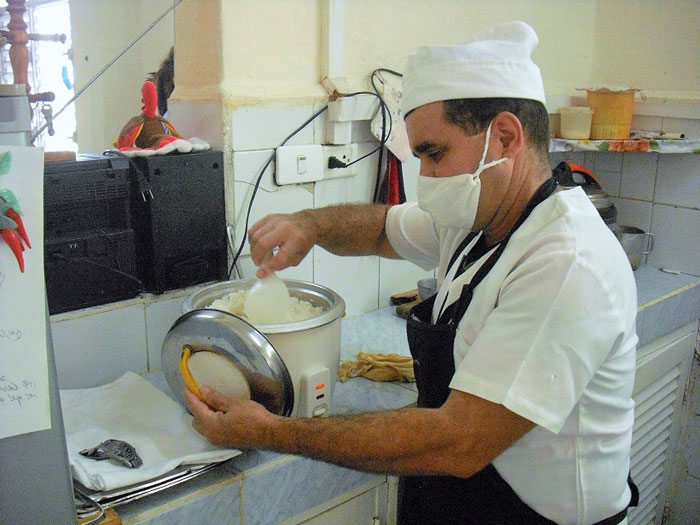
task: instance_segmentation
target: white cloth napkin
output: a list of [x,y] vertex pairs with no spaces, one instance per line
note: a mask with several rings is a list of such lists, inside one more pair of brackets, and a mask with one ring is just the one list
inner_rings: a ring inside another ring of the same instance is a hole
[[[139,375],[129,372],[113,382],[96,388],[69,390],[61,390],[60,395],[71,471],[74,478],[88,488],[95,490],[109,490],[153,479],[170,471],[180,465],[219,462],[229,459],[241,453],[237,450],[220,448],[211,444],[191,427],[192,416],[179,404]],[[144,463],[138,468],[128,468],[110,460],[97,461],[80,455],[79,450],[94,447],[108,439],[124,440],[135,448]]]

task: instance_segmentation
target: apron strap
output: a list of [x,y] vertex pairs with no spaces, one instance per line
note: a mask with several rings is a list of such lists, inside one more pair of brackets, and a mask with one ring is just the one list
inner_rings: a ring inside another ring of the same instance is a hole
[[445,273],[447,274],[459,256],[478,233],[479,232],[470,232],[463,240],[459,245],[455,251],[454,251],[448,264]]
[[[473,291],[479,283],[483,280],[499,259],[506,247],[508,242],[517,229],[524,223],[534,209],[554,192],[558,184],[555,178],[551,177],[541,185],[528,203],[525,209],[518,218],[514,226],[487,260],[477,271],[468,284],[464,285],[459,299],[447,308],[440,317],[445,319],[447,323],[456,326],[460,321],[469,305]],[[455,277],[466,271],[466,265],[470,262],[468,257],[464,257],[460,267]],[[454,262],[455,255],[462,252],[458,249],[453,256],[450,265]]]
[[631,471],[628,475],[628,485],[631,491],[631,498],[630,502],[628,506],[630,507],[634,507],[638,506],[639,502],[639,490],[637,486],[634,482],[631,476]]

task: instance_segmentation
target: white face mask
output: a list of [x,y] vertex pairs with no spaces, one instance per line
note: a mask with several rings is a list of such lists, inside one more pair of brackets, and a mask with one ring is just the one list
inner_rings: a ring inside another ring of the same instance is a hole
[[417,193],[419,207],[430,214],[436,225],[444,227],[470,229],[474,226],[478,206],[481,187],[480,174],[485,170],[506,161],[507,157],[484,163],[487,154],[491,127],[491,122],[486,131],[485,143],[481,159],[475,172],[447,177],[440,177],[418,176]]

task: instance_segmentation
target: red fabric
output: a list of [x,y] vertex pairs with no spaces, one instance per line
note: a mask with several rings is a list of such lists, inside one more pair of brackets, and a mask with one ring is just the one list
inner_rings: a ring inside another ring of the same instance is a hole
[[153,82],[149,81],[145,81],[141,88],[142,100],[142,110],[145,115],[151,118],[155,116],[158,101],[157,96],[157,90]]
[[135,127],[124,136],[117,139],[116,146],[119,150],[129,147],[133,147],[140,133],[143,128],[143,124]]
[[388,171],[387,175],[388,177],[387,194],[386,203],[391,205],[400,204],[399,178],[398,158],[393,154],[389,154]]
[[[406,200],[403,180],[402,165],[399,159],[389,150],[387,150],[387,157],[386,164],[381,163],[385,168],[383,175],[378,181],[375,193],[374,202],[384,204],[394,205],[404,203]],[[378,168],[378,177],[380,176],[379,167]]]

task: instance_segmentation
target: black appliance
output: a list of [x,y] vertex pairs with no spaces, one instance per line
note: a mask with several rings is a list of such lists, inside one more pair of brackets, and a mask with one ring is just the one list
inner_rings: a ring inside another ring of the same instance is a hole
[[218,151],[205,151],[183,154],[158,155],[132,158],[131,175],[131,214],[136,246],[137,272],[147,292],[158,293],[211,281],[227,279],[227,256],[223,153]]
[[561,161],[553,170],[552,174],[559,184],[565,188],[571,188],[579,185],[584,191],[596,208],[599,214],[610,230],[614,231],[617,217],[617,210],[612,200],[609,196],[603,189],[598,179],[591,171],[580,165],[565,161]]
[[129,162],[124,156],[89,154],[79,155],[75,161],[46,163],[44,173],[44,221],[45,275],[49,312],[54,314],[135,297],[141,292],[142,284],[137,274],[134,232],[131,228],[129,197]]

